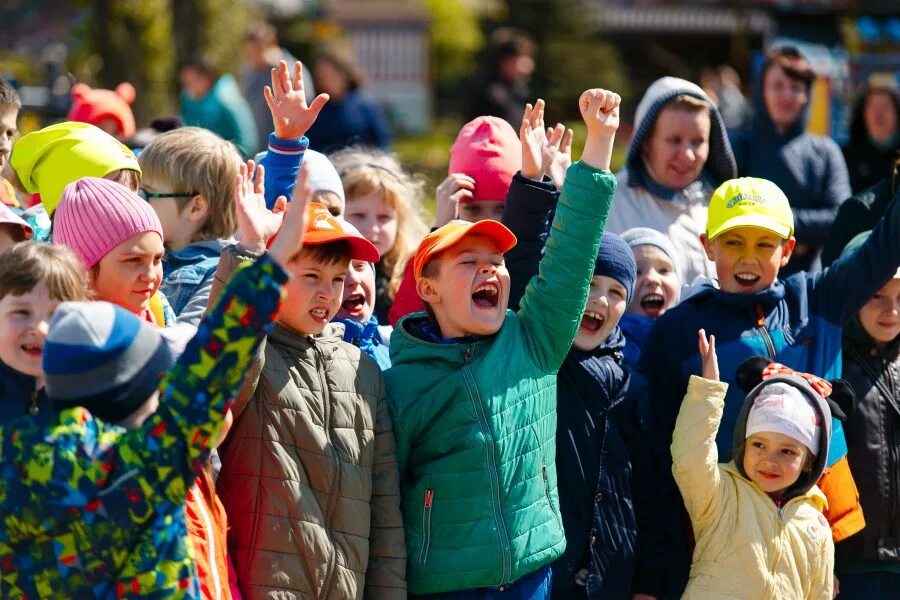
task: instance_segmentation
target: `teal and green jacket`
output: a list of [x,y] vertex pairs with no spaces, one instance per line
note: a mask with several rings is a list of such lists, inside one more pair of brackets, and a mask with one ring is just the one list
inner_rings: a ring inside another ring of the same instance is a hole
[[414,334],[428,317],[422,312],[402,318],[390,341],[393,367],[384,373],[388,400],[392,413],[401,478],[402,507],[408,554],[408,591],[414,594],[503,586],[548,564],[564,553],[565,539],[560,515],[555,464],[556,407],[556,375],[572,344],[584,310],[601,237],[616,186],[615,177],[578,162],[570,167],[538,274],[527,287],[518,312],[509,311],[498,333],[469,343],[430,343]]
[[235,276],[184,352],[162,382],[159,408],[140,429],[130,430],[102,422],[81,407],[13,419],[0,425],[0,598],[200,598],[195,569],[187,543],[184,507],[188,489],[207,460],[220,430],[224,415],[241,385],[255,351],[277,313],[285,272],[267,255]]

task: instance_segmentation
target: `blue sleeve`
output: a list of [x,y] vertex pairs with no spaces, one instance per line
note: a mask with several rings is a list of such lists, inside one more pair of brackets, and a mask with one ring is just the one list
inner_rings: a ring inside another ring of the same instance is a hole
[[551,213],[555,208],[559,193],[550,179],[545,177],[544,181],[539,182],[526,178],[519,172],[513,177],[507,197],[502,222],[516,235],[517,243],[505,256],[511,280],[509,306],[511,310],[518,310],[520,301],[530,280],[538,273],[538,267],[550,228]]
[[864,305],[896,272],[900,263],[900,194],[898,192],[890,203],[884,215],[878,222],[867,241],[855,252],[837,262],[820,274],[810,275],[812,288],[810,299],[812,312],[823,315],[830,321],[842,325]]
[[290,202],[297,175],[301,166],[304,154],[309,145],[309,140],[305,136],[299,139],[291,140],[283,140],[270,133],[268,150],[259,163],[265,168],[265,196],[267,208],[272,209],[278,196],[285,196]]

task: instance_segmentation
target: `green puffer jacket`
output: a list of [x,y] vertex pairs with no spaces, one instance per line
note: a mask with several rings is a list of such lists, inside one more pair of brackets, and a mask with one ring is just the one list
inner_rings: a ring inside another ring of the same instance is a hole
[[518,312],[508,311],[502,328],[496,335],[469,344],[440,344],[423,341],[412,334],[417,320],[428,318],[420,312],[401,320],[391,339],[392,368],[385,372],[385,382],[393,420],[401,478],[402,507],[408,553],[407,582],[411,595],[505,585],[552,562],[564,552],[565,540],[559,509],[555,463],[556,375],[573,341],[585,307],[600,240],[616,185],[613,175],[578,163],[570,167],[539,272],[528,286]]

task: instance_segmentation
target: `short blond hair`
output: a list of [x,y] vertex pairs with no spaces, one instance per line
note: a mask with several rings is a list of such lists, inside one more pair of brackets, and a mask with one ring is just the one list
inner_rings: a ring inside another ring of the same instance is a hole
[[693,113],[708,112],[711,110],[710,104],[706,101],[691,95],[685,94],[680,94],[665,103],[663,108],[671,108]]
[[[209,202],[209,217],[200,232],[197,240],[226,239],[233,236],[237,228],[237,222],[234,204],[234,181],[242,162],[241,157],[234,145],[211,132],[197,127],[182,127],[159,135],[145,147],[139,156],[139,162],[145,178],[164,183],[172,189],[165,190],[174,193],[190,193],[202,195]],[[190,200],[185,198],[178,203],[181,208]]]
[[58,301],[85,301],[91,298],[90,284],[87,273],[82,262],[72,250],[65,246],[26,241],[14,245],[0,254],[0,300],[8,295],[21,296],[30,292],[38,285],[42,283],[46,286],[50,297]]
[[375,150],[356,148],[348,148],[329,156],[341,177],[346,199],[345,213],[353,200],[375,193],[382,194],[385,202],[396,210],[398,222],[397,235],[394,246],[381,257],[381,263],[388,280],[388,297],[393,298],[402,281],[406,263],[428,231],[422,216],[422,201],[424,190],[424,181],[405,172],[394,155]]

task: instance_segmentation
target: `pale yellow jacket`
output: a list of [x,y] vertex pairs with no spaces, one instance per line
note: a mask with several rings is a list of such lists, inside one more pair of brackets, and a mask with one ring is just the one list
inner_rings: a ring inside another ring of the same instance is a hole
[[739,473],[733,462],[719,466],[715,439],[722,415],[727,384],[692,376],[677,420],[672,443],[673,472],[692,522],[696,542],[689,581],[683,599],[748,600],[832,599],[834,547],[828,523],[822,513],[827,500],[815,485],[804,494],[790,500],[780,509],[766,493]]

